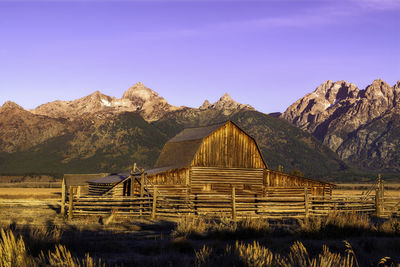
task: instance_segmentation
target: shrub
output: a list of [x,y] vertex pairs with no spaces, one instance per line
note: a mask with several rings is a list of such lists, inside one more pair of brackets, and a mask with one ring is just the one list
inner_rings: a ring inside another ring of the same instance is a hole
[[375,226],[370,221],[369,217],[353,213],[339,214],[341,213],[336,213],[325,217],[310,217],[303,220],[298,220],[299,226],[297,230],[298,233],[303,234],[317,236],[323,238],[327,236],[342,237],[353,236],[360,235],[366,232],[375,232],[376,230]]

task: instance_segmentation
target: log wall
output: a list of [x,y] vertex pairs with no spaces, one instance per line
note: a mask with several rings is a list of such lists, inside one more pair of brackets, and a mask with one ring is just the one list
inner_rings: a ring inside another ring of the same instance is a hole
[[103,184],[89,183],[88,192],[89,195],[102,195],[107,192],[111,189],[112,189],[114,185],[110,184]]
[[230,194],[232,190],[232,186],[236,188],[236,194],[241,195],[261,195],[263,191],[263,169],[228,168],[204,167],[192,167],[190,172],[191,182],[191,194],[209,194],[213,193],[222,194]]
[[188,185],[189,181],[189,168],[179,168],[181,169],[176,169],[170,170],[152,175],[147,175],[147,178],[151,183],[159,185],[167,184],[174,185]]
[[191,164],[191,166],[204,167],[208,167],[213,166],[213,167],[236,168],[267,168],[263,160],[259,149],[255,141],[231,122],[229,122],[204,139]]
[[271,170],[265,169],[264,172],[264,192],[268,191],[269,188],[281,188],[304,187],[311,188],[311,194],[320,196],[331,195],[332,193],[332,189],[333,185],[297,176],[294,176],[289,174]]

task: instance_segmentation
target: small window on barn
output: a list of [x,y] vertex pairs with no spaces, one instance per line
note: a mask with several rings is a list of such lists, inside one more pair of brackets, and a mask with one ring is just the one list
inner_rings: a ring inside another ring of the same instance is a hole
[[211,191],[211,184],[204,184],[203,187],[203,191]]

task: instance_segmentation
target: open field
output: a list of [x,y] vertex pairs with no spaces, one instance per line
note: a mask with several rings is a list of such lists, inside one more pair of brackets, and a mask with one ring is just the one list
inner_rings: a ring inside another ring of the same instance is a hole
[[59,200],[61,197],[61,188],[15,188],[9,187],[11,188],[0,188],[0,199],[55,199]]
[[[226,217],[219,221],[205,218],[182,218],[175,221],[137,219],[133,220],[116,218],[112,216],[95,216],[75,219],[68,221],[59,215],[59,189],[45,188],[0,188],[0,228],[11,229],[16,236],[21,235],[28,250],[27,255],[41,266],[44,261],[50,262],[49,256],[39,260],[41,250],[46,255],[54,254],[58,245],[62,245],[75,257],[75,261],[83,261],[87,252],[95,263],[99,258],[108,265],[173,266],[177,265],[188,266],[262,266],[291,266],[305,257],[305,261],[297,266],[308,266],[313,262],[318,266],[325,266],[317,259],[336,260],[337,264],[331,266],[344,266],[346,259],[351,260],[349,266],[356,266],[356,259],[360,266],[376,266],[382,258],[388,256],[395,262],[400,263],[400,221],[395,219],[387,220],[370,219],[353,215],[346,217],[335,215],[326,220],[319,219],[299,220],[246,220],[235,223]],[[343,190],[344,193],[353,194],[358,190]],[[347,240],[351,246],[347,245],[342,240]],[[323,249],[325,244],[329,250]],[[59,260],[68,261],[64,258]]]

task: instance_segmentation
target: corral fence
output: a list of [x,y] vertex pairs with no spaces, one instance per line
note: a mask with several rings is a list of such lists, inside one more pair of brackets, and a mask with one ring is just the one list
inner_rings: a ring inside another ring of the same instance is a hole
[[98,216],[114,214],[119,216],[134,217],[165,218],[175,218],[190,215],[205,215],[219,217],[230,217],[234,220],[242,218],[302,218],[341,213],[357,213],[385,217],[398,215],[400,207],[400,197],[384,196],[382,191],[376,189],[375,194],[357,195],[353,196],[347,195],[333,195],[317,196],[310,194],[312,188],[292,187],[275,187],[266,189],[263,196],[246,194],[237,194],[233,187],[231,194],[215,194],[210,193],[194,194],[168,194],[168,190],[160,192],[155,186],[148,190],[148,195],[126,197],[106,196],[85,196],[74,194],[74,189],[70,188],[69,193],[61,205],[62,213],[70,219],[77,216]]

